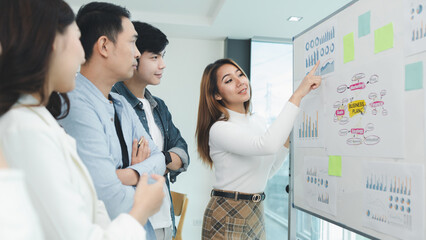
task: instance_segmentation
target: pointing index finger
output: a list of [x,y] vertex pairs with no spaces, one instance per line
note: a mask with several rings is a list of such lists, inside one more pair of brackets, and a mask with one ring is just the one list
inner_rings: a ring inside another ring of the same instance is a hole
[[312,69],[309,73],[309,75],[313,75],[316,71],[319,65],[320,61],[318,60],[314,67]]

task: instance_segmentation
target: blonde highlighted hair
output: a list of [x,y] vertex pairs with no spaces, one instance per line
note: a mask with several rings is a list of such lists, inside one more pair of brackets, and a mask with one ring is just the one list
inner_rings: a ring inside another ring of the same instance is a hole
[[[220,67],[227,64],[231,64],[237,68],[247,77],[247,76],[241,67],[231,59],[220,59],[210,64],[205,69],[202,78],[200,88],[200,94],[196,133],[195,133],[197,140],[197,150],[203,162],[212,168],[213,164],[210,154],[209,141],[209,132],[211,127],[215,122],[220,120],[227,121],[229,118],[229,114],[222,100],[216,100],[215,96],[219,93],[217,82],[217,72]],[[249,113],[251,98],[251,93],[250,95],[250,99],[244,103],[246,113]],[[251,92],[251,86],[250,88],[250,94]]]

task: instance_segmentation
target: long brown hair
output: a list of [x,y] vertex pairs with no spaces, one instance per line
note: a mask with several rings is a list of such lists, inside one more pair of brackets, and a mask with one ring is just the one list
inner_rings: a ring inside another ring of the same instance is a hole
[[47,87],[46,78],[49,67],[49,63],[53,47],[53,43],[57,33],[63,33],[68,25],[74,21],[74,14],[68,4],[61,0],[2,0],[0,3],[0,41],[3,47],[3,51],[0,57],[0,116],[7,112],[10,108],[18,99],[21,94],[26,94],[39,93],[41,98],[40,105],[46,105],[50,96]]
[[[217,83],[217,72],[220,67],[226,64],[230,64],[238,68],[247,78],[247,76],[241,67],[231,59],[220,59],[210,64],[204,70],[200,87],[200,94],[196,133],[195,133],[197,140],[197,150],[203,162],[212,168],[213,162],[210,156],[209,139],[209,132],[212,125],[219,120],[227,121],[229,118],[229,114],[222,100],[215,100],[215,95],[219,93]],[[247,114],[249,112],[251,99],[251,94],[250,95],[250,99],[244,103],[244,107]],[[249,91],[251,92],[251,86]]]

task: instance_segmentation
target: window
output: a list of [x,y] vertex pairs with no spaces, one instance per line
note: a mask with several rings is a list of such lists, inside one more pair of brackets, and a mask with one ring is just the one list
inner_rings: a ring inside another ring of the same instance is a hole
[[[273,122],[293,92],[293,75],[293,49],[292,44],[261,42],[253,41],[251,46],[251,74],[252,96],[252,112],[259,114],[265,118],[270,125]],[[287,158],[282,167],[276,175],[269,180],[265,192],[267,197],[264,203],[265,209],[266,230],[268,239],[281,239],[287,236],[288,216],[288,195],[285,188],[289,182],[289,162]]]

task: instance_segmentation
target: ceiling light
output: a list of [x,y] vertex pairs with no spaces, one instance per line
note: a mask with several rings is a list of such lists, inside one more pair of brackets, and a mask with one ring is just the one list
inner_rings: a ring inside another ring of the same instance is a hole
[[297,22],[301,21],[303,17],[293,16],[291,16],[286,20],[292,22]]

